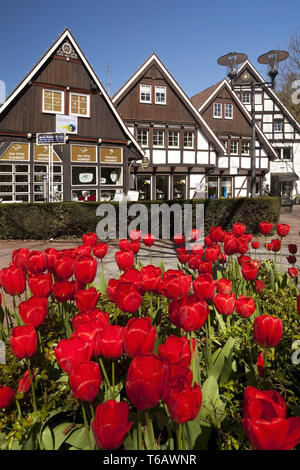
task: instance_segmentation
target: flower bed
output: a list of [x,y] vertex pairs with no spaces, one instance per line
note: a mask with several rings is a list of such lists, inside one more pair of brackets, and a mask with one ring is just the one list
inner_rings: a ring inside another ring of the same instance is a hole
[[[106,280],[102,260],[107,255],[108,245],[99,241],[94,233],[83,234],[82,244],[75,249],[61,250],[50,248],[44,251],[21,249],[13,251],[11,266],[0,270],[1,298],[1,337],[6,347],[6,364],[1,365],[0,406],[0,449],[83,450],[109,449],[142,450],[244,450],[249,449],[282,450],[300,448],[299,318],[300,304],[297,287],[296,245],[289,245],[291,269],[283,273],[281,242],[288,235],[289,226],[262,222],[258,228],[265,239],[266,261],[255,259],[259,242],[254,242],[243,224],[235,223],[230,233],[217,226],[210,229],[203,246],[197,242],[199,231],[193,230],[189,237],[194,242],[190,250],[186,250],[184,236],[174,236],[178,259],[178,270],[152,265],[151,252],[155,239],[152,235],[143,236],[138,232],[131,232],[129,240],[121,240],[115,257],[120,273],[119,278]],[[142,266],[137,256],[142,243],[149,248],[149,265]],[[268,237],[275,227],[278,237],[270,241]],[[280,265],[275,264],[274,256],[280,251]]]

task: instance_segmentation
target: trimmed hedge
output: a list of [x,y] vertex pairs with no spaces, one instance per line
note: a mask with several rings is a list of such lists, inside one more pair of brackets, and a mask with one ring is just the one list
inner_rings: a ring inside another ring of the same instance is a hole
[[[81,237],[83,233],[94,232],[101,217],[96,217],[96,210],[101,203],[95,202],[80,203],[76,202],[59,202],[55,203],[42,203],[0,204],[0,239],[45,239],[65,237]],[[171,206],[173,204],[204,204],[205,218],[205,232],[207,233],[211,226],[220,225],[226,230],[230,230],[235,222],[244,223],[247,227],[247,232],[258,233],[258,226],[261,221],[267,220],[275,224],[279,221],[281,202],[280,197],[258,197],[254,199],[246,198],[173,201],[154,201],[140,202],[149,209],[152,204],[160,204],[164,202]],[[112,202],[115,207],[118,215],[118,202]],[[171,235],[173,222],[171,216]],[[127,207],[136,203],[130,202]]]

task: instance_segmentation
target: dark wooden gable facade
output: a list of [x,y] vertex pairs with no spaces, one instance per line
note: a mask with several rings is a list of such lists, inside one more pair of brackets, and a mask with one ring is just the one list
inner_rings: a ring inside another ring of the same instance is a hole
[[[57,132],[57,119],[62,118],[76,122],[76,126],[66,128],[67,144],[54,146],[56,165],[57,199],[71,200],[107,200],[118,192],[127,191],[129,182],[128,171],[128,162],[132,159],[141,159],[144,153],[123,122],[102,85],[68,29],[64,32],[14,91],[10,95],[0,108],[0,173],[11,173],[11,178],[7,175],[0,177],[0,197],[6,201],[39,201],[45,199],[45,193],[37,174],[40,170],[45,179],[50,180],[46,147],[43,155],[35,144],[37,133]],[[18,186],[14,175],[20,167],[15,167],[18,162],[23,164],[24,174],[27,167],[23,188]],[[19,153],[20,159],[9,149],[12,144],[22,145],[26,155]],[[109,171],[113,171],[114,167],[118,177],[111,179]],[[2,184],[3,179],[5,183],[12,178],[12,184]]]

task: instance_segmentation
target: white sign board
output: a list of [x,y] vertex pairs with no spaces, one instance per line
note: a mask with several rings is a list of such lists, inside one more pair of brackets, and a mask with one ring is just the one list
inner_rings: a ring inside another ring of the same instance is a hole
[[77,116],[72,116],[56,114],[56,132],[62,132],[66,134],[77,134],[78,132],[78,120]]

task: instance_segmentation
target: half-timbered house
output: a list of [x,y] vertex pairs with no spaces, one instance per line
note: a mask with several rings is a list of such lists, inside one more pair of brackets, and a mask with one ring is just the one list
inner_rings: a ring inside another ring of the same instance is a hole
[[[145,155],[143,150],[129,131],[120,117],[105,89],[69,30],[66,29],[0,107],[0,200],[7,202],[56,200],[75,201],[98,200],[109,200],[114,198],[116,194],[126,192],[129,186],[128,168],[132,160],[140,159]],[[36,135],[43,133],[47,134],[57,132],[66,134],[66,143],[53,146],[53,152],[50,145],[36,145]]]

